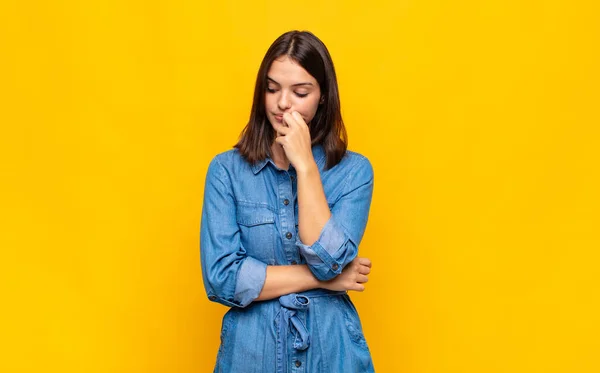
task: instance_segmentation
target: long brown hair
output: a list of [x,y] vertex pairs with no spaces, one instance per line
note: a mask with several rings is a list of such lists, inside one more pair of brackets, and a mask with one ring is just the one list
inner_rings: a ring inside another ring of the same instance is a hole
[[325,45],[313,34],[307,31],[289,31],[277,38],[267,51],[258,71],[255,87],[253,103],[249,121],[241,133],[239,141],[234,146],[248,162],[253,163],[265,159],[270,153],[270,149],[275,137],[275,132],[268,120],[265,110],[265,97],[267,86],[267,76],[269,68],[274,60],[284,55],[289,57],[305,69],[319,84],[323,100],[310,124],[310,133],[312,145],[321,144],[326,154],[326,169],[333,167],[341,161],[347,149],[347,135],[341,114],[337,80],[332,59]]

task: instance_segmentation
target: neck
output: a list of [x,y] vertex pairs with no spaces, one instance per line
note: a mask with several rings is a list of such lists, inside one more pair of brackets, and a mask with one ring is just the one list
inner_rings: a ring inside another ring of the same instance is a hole
[[289,169],[289,165],[290,163],[288,159],[282,146],[274,142],[271,147],[271,157],[275,164],[280,168],[285,170]]

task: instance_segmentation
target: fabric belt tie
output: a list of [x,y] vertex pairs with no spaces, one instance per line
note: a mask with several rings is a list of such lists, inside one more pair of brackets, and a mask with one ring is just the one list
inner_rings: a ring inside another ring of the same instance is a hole
[[293,346],[297,350],[302,351],[307,349],[310,345],[310,336],[307,327],[299,316],[301,312],[308,312],[310,303],[310,298],[325,296],[337,296],[346,294],[346,291],[331,291],[323,289],[315,289],[304,292],[287,294],[279,297],[279,301],[281,308],[278,316],[277,331],[277,373],[286,373],[288,332],[290,332],[295,336]]

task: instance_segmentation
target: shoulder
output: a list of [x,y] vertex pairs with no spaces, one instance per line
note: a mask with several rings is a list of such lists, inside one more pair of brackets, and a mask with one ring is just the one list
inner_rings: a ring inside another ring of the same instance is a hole
[[226,168],[230,167],[236,164],[241,162],[245,162],[245,161],[238,151],[238,150],[234,148],[219,153],[214,156],[211,160],[210,165],[216,164]]
[[251,165],[243,158],[237,149],[233,148],[219,153],[214,156],[211,160],[209,164],[209,170],[218,168],[228,171],[235,170],[241,168],[247,168]]
[[330,169],[321,174],[324,185],[330,185],[328,186],[345,194],[348,190],[354,190],[362,186],[368,185],[372,185],[374,180],[374,171],[370,160],[363,154],[351,150],[347,150],[340,162]]
[[231,150],[224,151],[217,154],[210,160],[207,171],[207,178],[216,177],[222,179],[236,169],[240,163],[245,162],[237,150],[238,149],[229,149]]
[[374,181],[374,171],[371,162],[365,155],[352,151],[347,151],[345,156],[341,163],[345,161],[347,164],[345,172],[346,175],[344,185],[344,190],[354,190],[362,186],[367,186],[372,188]]
[[237,149],[233,148],[216,154],[211,160],[208,166],[207,177],[215,177],[221,179],[224,183],[227,179],[231,182],[238,182],[243,181],[254,176],[252,169],[252,165],[244,159]]
[[346,174],[350,177],[358,175],[368,178],[373,178],[374,170],[371,161],[364,155],[355,151],[347,150],[346,153],[338,165],[343,169]]

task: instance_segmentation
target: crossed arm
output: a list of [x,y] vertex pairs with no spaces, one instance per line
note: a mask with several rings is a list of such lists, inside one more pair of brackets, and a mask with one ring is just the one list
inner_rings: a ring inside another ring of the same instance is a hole
[[306,264],[273,266],[268,265],[247,254],[245,250],[239,243],[239,234],[235,214],[222,212],[224,208],[235,209],[235,201],[228,174],[216,158],[209,167],[206,180],[201,232],[202,275],[209,299],[229,306],[244,307],[254,301],[272,299],[285,294],[318,288],[362,291],[371,267],[369,259],[357,257],[358,246],[365,230],[373,187],[373,171],[367,158],[359,158],[349,169],[351,174],[345,179],[341,194],[336,200],[331,210],[326,201],[320,176],[317,168],[301,171],[297,169],[299,214],[299,237],[296,242],[301,256],[305,259]]
[[[362,291],[366,288],[362,284],[367,282],[371,267],[371,261],[366,258],[355,258],[341,273],[330,280],[318,280],[307,265],[267,266],[265,284],[256,300],[266,300],[278,297],[286,294],[320,288],[345,291],[346,290]],[[317,166],[315,164],[307,169],[297,171],[299,214],[299,231],[300,241],[310,246],[315,243],[332,215],[327,202]]]

